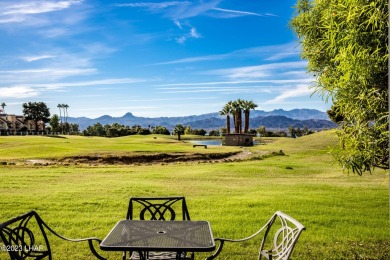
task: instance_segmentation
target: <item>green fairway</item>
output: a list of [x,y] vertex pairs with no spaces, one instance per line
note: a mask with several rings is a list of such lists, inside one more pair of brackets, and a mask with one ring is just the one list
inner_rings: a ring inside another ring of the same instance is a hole
[[[70,136],[65,138],[54,138],[38,136],[0,137],[0,159],[9,165],[0,165],[0,222],[33,209],[37,211],[45,221],[59,233],[71,238],[95,236],[103,239],[117,221],[125,218],[130,196],[185,196],[192,220],[209,220],[215,237],[242,238],[252,234],[266,222],[276,210],[280,210],[296,218],[306,227],[292,255],[292,259],[390,259],[389,184],[387,171],[380,170],[360,176],[346,173],[333,161],[328,149],[338,143],[332,131],[325,131],[296,139],[288,138],[272,138],[270,143],[247,148],[223,147],[193,148],[191,143],[179,142],[172,137],[152,136],[131,136],[113,139]],[[252,155],[252,160],[201,161],[120,165],[54,164],[45,166],[23,163],[30,159],[49,159],[93,154],[112,155],[132,155],[140,153],[227,153],[242,150]],[[86,244],[68,243],[55,238],[53,242],[54,259],[93,259]],[[258,240],[240,244],[226,244],[219,259],[256,259]],[[121,253],[99,252],[110,259],[120,259]],[[0,259],[7,259],[6,252],[0,252]],[[201,259],[208,254],[197,254],[196,258]],[[281,149],[285,155],[279,155]]]
[[[17,159],[34,159],[38,158],[42,159],[63,157],[68,156],[78,156],[98,154],[121,155],[126,154],[148,152],[160,152],[169,153],[190,152],[199,151],[195,149],[185,141],[177,141],[175,137],[158,135],[149,135],[147,136],[136,135],[116,138],[73,136],[18,136],[0,137],[0,159],[8,160]],[[200,152],[212,153],[210,152],[220,152],[238,150],[226,147],[208,147],[211,148]]]

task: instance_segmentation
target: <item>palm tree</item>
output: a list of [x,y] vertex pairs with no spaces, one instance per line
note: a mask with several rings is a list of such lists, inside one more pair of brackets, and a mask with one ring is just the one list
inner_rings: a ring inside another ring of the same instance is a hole
[[58,104],[57,107],[59,108],[60,116],[61,128],[63,134],[63,123],[62,116],[61,112],[62,104]]
[[219,113],[221,115],[225,115],[226,117],[226,122],[227,134],[230,134],[230,116],[232,113],[232,101],[229,101],[222,109]]
[[234,133],[238,133],[238,116],[237,118],[238,105],[236,101],[229,101],[230,105],[231,113],[233,117]]
[[245,119],[244,126],[244,133],[248,133],[249,127],[250,110],[254,109],[259,106],[258,105],[254,103],[254,102],[250,100],[251,101],[244,100],[242,104],[242,106],[244,110]]
[[242,114],[243,104],[243,100],[239,99],[235,100],[237,101],[232,102],[233,110],[233,115],[235,119],[235,133],[242,133]]
[[5,113],[4,107],[7,105],[3,102],[2,104],[1,102],[2,112]]
[[69,106],[70,105],[64,104],[62,104],[62,106],[64,109],[64,114],[65,128],[65,132],[67,132],[68,124],[67,125],[68,114],[67,110]]

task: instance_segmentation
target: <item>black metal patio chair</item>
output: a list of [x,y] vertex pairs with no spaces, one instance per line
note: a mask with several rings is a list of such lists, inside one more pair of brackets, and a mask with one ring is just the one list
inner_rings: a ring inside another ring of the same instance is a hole
[[[288,260],[290,257],[293,250],[302,231],[306,229],[301,223],[288,215],[278,210],[263,227],[255,233],[248,237],[241,239],[236,239],[216,238],[215,241],[219,241],[219,246],[213,255],[206,259],[209,260],[216,258],[221,252],[225,242],[243,242],[254,238],[263,232],[264,234],[261,241],[260,250],[258,256],[258,260],[263,258],[271,260]],[[273,238],[267,236],[273,233]]]
[[[128,210],[126,217],[126,219],[137,220],[137,219],[142,220],[173,221],[189,221],[190,217],[186,203],[185,197],[180,196],[176,197],[134,197],[130,198]],[[151,252],[146,251],[142,252],[129,252],[130,259],[167,259],[194,259],[194,253],[182,252]],[[126,252],[124,252],[123,259],[126,259]]]
[[32,259],[52,259],[52,252],[47,234],[47,230],[56,236],[64,240],[72,242],[88,242],[91,252],[99,259],[106,259],[98,254],[93,245],[93,241],[100,243],[100,239],[94,237],[78,239],[70,239],[60,235],[47,225],[35,211],[31,211],[0,224],[0,240],[3,244],[4,249],[8,252],[11,260]]

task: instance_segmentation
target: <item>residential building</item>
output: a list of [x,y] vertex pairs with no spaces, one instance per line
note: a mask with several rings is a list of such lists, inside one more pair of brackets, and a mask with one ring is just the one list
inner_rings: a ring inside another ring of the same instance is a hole
[[18,115],[9,114],[1,113],[0,116],[0,135],[14,135],[33,134],[40,133],[44,132],[45,128],[45,123],[41,121],[38,122],[38,129],[35,129],[36,126],[34,121],[30,120],[25,120],[24,116]]

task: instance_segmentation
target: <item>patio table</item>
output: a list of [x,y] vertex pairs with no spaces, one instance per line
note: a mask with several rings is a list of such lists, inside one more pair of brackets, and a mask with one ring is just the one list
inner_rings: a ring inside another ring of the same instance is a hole
[[215,244],[209,221],[167,221],[145,220],[121,220],[113,228],[100,244],[100,249],[108,251],[163,251],[186,252],[209,252],[215,250]]

